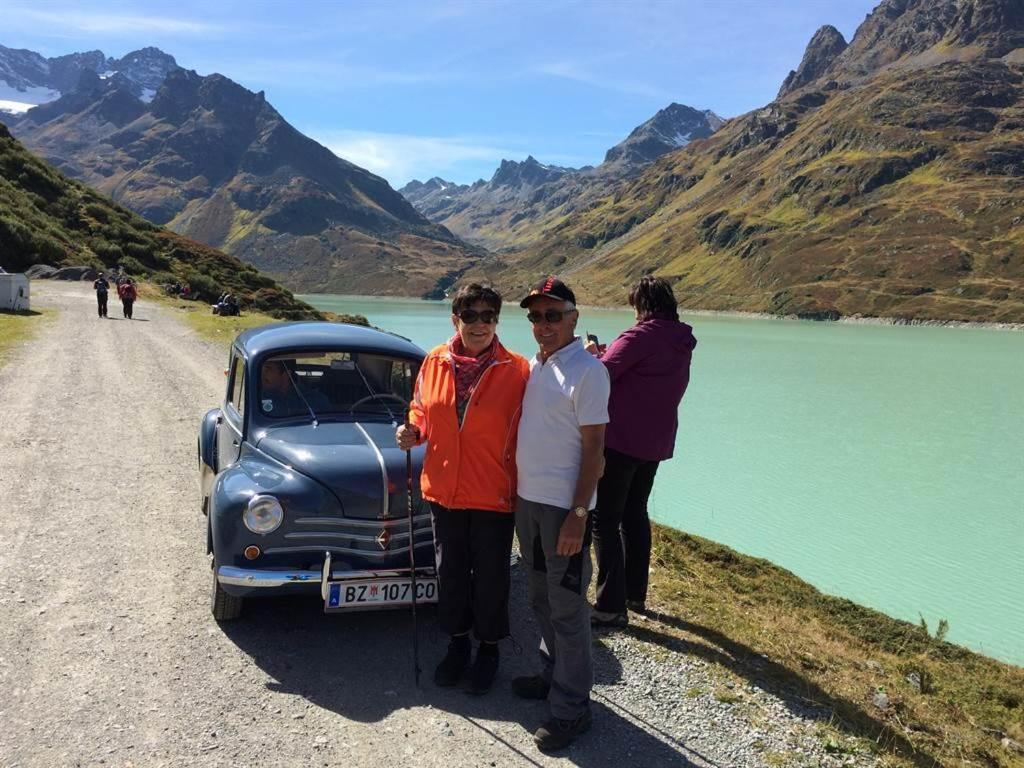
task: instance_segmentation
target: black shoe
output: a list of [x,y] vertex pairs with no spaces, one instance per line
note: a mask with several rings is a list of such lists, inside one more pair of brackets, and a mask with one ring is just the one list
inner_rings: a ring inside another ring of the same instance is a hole
[[647,609],[644,601],[626,600],[626,606],[629,611],[640,614],[647,614]]
[[592,608],[590,622],[593,627],[624,627],[628,625],[628,616],[626,612],[617,613],[600,611]]
[[546,722],[535,732],[534,737],[537,748],[543,752],[557,751],[567,747],[590,728],[592,723],[592,717],[589,710],[578,718],[569,720],[553,718]]
[[499,649],[496,643],[481,642],[474,661],[469,671],[465,686],[466,692],[475,695],[481,695],[487,692],[492,686],[499,664]]
[[550,684],[542,677],[538,675],[513,678],[512,684],[512,690],[518,696],[525,699],[540,700],[547,699],[550,688]]
[[457,684],[470,661],[471,649],[471,643],[468,635],[459,635],[451,638],[446,654],[435,670],[434,677],[435,684],[442,687],[451,687]]

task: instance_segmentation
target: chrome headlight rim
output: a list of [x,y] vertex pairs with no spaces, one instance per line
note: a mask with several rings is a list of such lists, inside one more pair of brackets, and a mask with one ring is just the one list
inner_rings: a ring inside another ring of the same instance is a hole
[[266,535],[278,529],[284,520],[284,510],[279,500],[274,496],[266,494],[258,494],[251,497],[242,516],[244,525],[250,532],[260,535]]

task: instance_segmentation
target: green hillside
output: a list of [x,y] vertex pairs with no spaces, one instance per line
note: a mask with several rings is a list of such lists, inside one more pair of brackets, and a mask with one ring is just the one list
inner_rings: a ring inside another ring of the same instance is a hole
[[502,254],[465,277],[489,276],[516,294],[542,274],[555,271],[571,282],[584,302],[623,304],[629,289],[642,275],[654,274],[670,280],[685,308],[765,312],[806,317],[882,316],[913,320],[1024,323],[1024,4],[1008,0],[882,0],[844,51],[839,33],[815,35],[800,67],[774,102],[728,122],[713,135],[662,157],[636,177],[602,190],[570,216],[542,221],[536,238],[515,253]]
[[0,123],[0,264],[9,271],[23,271],[35,263],[56,266],[88,265],[107,270],[121,264],[130,274],[156,283],[187,282],[199,299],[214,300],[224,290],[234,293],[248,306],[283,319],[322,319],[321,315],[270,278],[231,256],[155,226],[85,186],[66,177],[27,151]]
[[734,120],[712,137],[664,157],[637,179],[621,185],[586,211],[549,228],[539,243],[494,269],[502,284],[521,291],[539,272],[558,271],[589,301],[622,303],[629,285],[649,272],[671,279],[684,306],[692,308],[756,311],[817,317],[861,315],[943,320],[1024,322],[1024,67],[1004,62],[950,63],[935,68],[882,73],[867,87],[806,92]]

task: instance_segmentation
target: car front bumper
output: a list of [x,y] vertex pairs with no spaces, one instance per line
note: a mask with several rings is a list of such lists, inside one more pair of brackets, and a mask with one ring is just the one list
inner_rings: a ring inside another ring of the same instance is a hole
[[[329,583],[360,579],[388,579],[408,577],[413,573],[409,568],[374,570],[336,570],[331,567],[331,556],[327,552],[322,570],[290,570],[250,569],[224,565],[217,568],[217,580],[228,593],[240,596],[267,594],[276,589],[283,593],[319,593],[326,600]],[[420,567],[415,570],[418,577],[436,577],[436,569],[432,567]]]

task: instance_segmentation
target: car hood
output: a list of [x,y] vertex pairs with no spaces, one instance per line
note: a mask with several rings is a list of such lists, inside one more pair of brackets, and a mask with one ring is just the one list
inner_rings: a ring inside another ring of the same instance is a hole
[[[270,428],[256,443],[257,449],[280,462],[325,485],[338,497],[345,517],[371,519],[403,517],[406,513],[406,454],[396,446],[395,426],[390,423],[372,422],[345,422],[296,425]],[[414,493],[418,494],[423,448],[413,450],[413,467]]]

